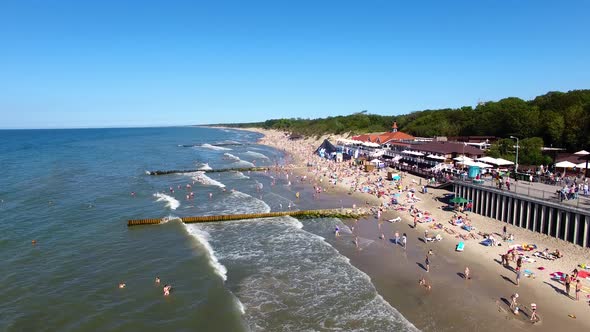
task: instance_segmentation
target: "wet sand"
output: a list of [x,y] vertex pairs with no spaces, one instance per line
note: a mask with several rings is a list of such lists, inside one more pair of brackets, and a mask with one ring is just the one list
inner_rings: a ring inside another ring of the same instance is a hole
[[[536,278],[522,278],[520,286],[514,285],[515,271],[502,267],[499,254],[505,252],[509,247],[486,247],[479,244],[479,240],[467,240],[465,252],[455,252],[455,246],[459,240],[443,231],[430,231],[435,234],[442,233],[443,242],[423,243],[424,230],[430,227],[432,223],[418,224],[417,230],[412,228],[412,218],[408,212],[386,211],[379,222],[374,216],[357,221],[351,220],[344,221],[350,226],[355,226],[354,234],[327,239],[335,248],[350,259],[352,264],[370,276],[379,293],[418,328],[424,331],[488,331],[507,328],[513,331],[530,330],[547,331],[566,328],[570,330],[579,329],[584,330],[590,328],[590,308],[587,303],[574,301],[562,294],[563,286],[550,279],[548,273],[555,271],[570,272],[575,266],[575,262],[590,261],[590,251],[559,240],[514,227],[510,227],[509,232],[514,233],[518,243],[536,243],[540,247],[558,248],[566,253],[566,259],[548,262],[526,263],[523,267],[535,271]],[[459,232],[458,228],[447,223],[453,213],[438,209],[444,204],[436,200],[448,192],[444,190],[430,189],[428,194],[415,193],[420,200],[415,207],[431,212],[436,221]],[[356,192],[351,195],[345,186],[333,186],[323,182],[328,193],[322,194],[322,200],[328,199],[341,200],[349,204],[353,198],[359,204],[379,205],[382,201],[375,196]],[[490,232],[500,232],[503,223],[469,213],[470,219],[479,231]],[[311,183],[314,176],[305,166],[305,156],[292,154],[295,173],[308,175]],[[511,313],[508,304],[510,295],[518,291],[521,312],[518,316]],[[408,245],[406,250],[393,243],[393,234],[395,230],[408,235]],[[529,323],[530,303],[536,303],[541,320],[534,324]],[[424,260],[429,249],[433,250],[429,273],[424,270]],[[404,183],[415,186],[421,179],[405,174]],[[465,280],[462,275],[466,265],[471,271],[472,280]],[[417,283],[422,276],[433,288],[428,290]],[[356,235],[359,239],[360,249],[350,245]],[[403,222],[391,223],[384,221],[399,216]],[[282,142],[276,142],[273,146],[278,147],[293,143],[286,140]],[[365,239],[376,240],[367,246],[362,246]],[[545,271],[536,270],[541,265],[546,267]],[[385,234],[385,239],[379,240],[381,233]],[[567,315],[576,315],[575,320]]]

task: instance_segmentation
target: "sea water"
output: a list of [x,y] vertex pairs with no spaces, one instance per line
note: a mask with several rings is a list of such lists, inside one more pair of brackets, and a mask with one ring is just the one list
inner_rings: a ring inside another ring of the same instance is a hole
[[[255,143],[260,134],[242,131],[194,127],[168,128],[39,130],[0,131],[0,222],[0,282],[3,286],[0,304],[0,329],[10,331],[282,331],[405,331],[416,329],[377,293],[368,276],[354,267],[323,239],[342,221],[337,219],[299,220],[289,217],[184,225],[177,220],[182,216],[265,212],[291,208],[330,207],[328,201],[295,200],[294,192],[308,190],[301,185],[285,186],[287,180],[272,172],[241,172],[205,173],[204,170],[237,167],[266,166],[283,163],[282,152]],[[133,218],[162,218],[167,221],[159,225],[128,228],[125,221]],[[147,170],[185,169],[191,172],[159,176],[146,175]],[[162,290],[164,284],[172,284],[173,294],[164,298]],[[120,282],[127,284],[124,289],[117,288]],[[155,284],[156,275],[163,281]],[[195,198],[186,197],[192,191]]]

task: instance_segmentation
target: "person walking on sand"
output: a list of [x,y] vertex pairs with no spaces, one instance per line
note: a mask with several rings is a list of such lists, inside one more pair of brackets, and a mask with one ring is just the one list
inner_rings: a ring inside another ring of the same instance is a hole
[[530,321],[534,323],[535,322],[539,320],[536,312],[537,308],[537,305],[535,303],[531,303],[531,308],[532,312],[531,314]]
[[577,279],[575,290],[576,297],[576,301],[579,301],[580,293],[582,289],[582,285],[579,279]]
[[430,256],[426,255],[425,262],[426,272],[429,272],[429,268],[430,262],[429,257]]
[[521,268],[517,266],[516,269],[516,283],[515,281],[516,286],[520,286],[519,285],[521,277]]
[[569,274],[566,274],[565,279],[564,277],[565,290],[567,294],[568,297],[571,297],[570,294],[571,280],[572,282],[571,276],[570,278]]
[[396,231],[394,235],[394,240],[396,245],[399,244],[400,236],[398,231]]
[[511,295],[511,300],[510,307],[511,311],[516,312],[517,312],[516,309],[518,305],[517,300],[519,296],[518,293],[515,293]]
[[471,279],[470,278],[470,271],[468,267],[465,267],[464,274],[464,276],[465,280]]
[[401,241],[401,243],[404,249],[406,249],[407,240],[407,236],[406,233],[403,233]]
[[503,240],[506,240],[507,231],[507,227],[505,224],[503,227]]

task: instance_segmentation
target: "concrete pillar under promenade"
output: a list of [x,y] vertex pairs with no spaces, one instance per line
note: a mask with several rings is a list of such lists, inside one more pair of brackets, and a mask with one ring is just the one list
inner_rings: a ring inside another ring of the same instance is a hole
[[[531,203],[532,207],[532,230],[536,232],[537,230],[537,220],[539,216],[538,213],[539,207],[540,206],[535,203]],[[528,229],[528,226],[527,227]]]
[[526,203],[526,216],[525,225],[526,229],[530,229],[531,219],[532,219],[531,210],[531,206],[533,203],[529,201],[529,202]]
[[551,234],[552,230],[553,218],[554,208],[550,207],[548,207],[547,215],[548,215],[547,231],[547,235],[552,236],[554,236]]
[[481,190],[478,189],[476,192],[476,197],[474,201],[474,208],[476,212],[476,213],[481,214],[480,204]]
[[579,244],[578,236],[579,234],[579,224],[581,217],[580,219],[580,214],[576,213],[573,217],[574,226],[573,233],[573,241],[571,241],[575,244]]
[[560,234],[561,225],[563,221],[563,212],[560,210],[556,209],[555,214],[556,212],[556,224],[555,237],[560,238],[559,236]]
[[498,203],[499,195],[495,193],[490,193],[489,210],[490,210],[489,215],[495,219],[498,219]]
[[566,211],[565,213],[564,224],[564,231],[563,240],[568,241],[569,225],[570,217],[570,213]]
[[590,218],[589,216],[585,216],[583,236],[583,247],[590,247],[589,239],[590,225]]
[[489,192],[486,192],[485,204],[486,216],[492,217],[491,205],[490,204],[493,197],[493,193]]
[[[496,218],[503,221],[506,221],[505,217],[506,211],[506,196],[502,196],[500,197],[499,198],[496,207],[496,215],[497,215],[501,218]],[[498,215],[498,208],[500,208],[500,212]]]
[[517,208],[519,200],[516,198],[512,198],[511,207],[510,206],[511,212],[511,221],[510,221],[512,225],[516,225],[517,223],[517,219],[516,221],[517,215]]
[[539,221],[541,224],[541,228],[539,233],[544,234],[545,234],[545,229],[547,229],[547,221],[546,223],[545,218],[547,215],[547,208],[545,205],[541,205],[541,214],[539,220]]
[[524,200],[521,199],[520,202],[520,209],[518,219],[518,225],[519,227],[523,227],[524,213],[524,204],[525,204]]

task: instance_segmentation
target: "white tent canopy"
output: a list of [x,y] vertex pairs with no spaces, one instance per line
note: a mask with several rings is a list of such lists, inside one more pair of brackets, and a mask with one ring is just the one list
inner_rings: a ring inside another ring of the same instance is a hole
[[428,157],[428,158],[441,160],[445,160],[446,158],[443,156],[436,155],[430,154],[426,156]]
[[416,156],[424,156],[424,154],[416,151],[404,150],[405,151],[401,151],[404,153]]
[[382,161],[378,159],[374,159],[369,162],[373,163],[378,164],[382,162]]
[[494,166],[481,162],[477,161],[479,162],[472,163],[474,164],[470,166],[476,166],[482,168],[490,168]]
[[515,163],[508,160],[501,158],[497,158],[495,162],[495,164],[499,166],[512,165]]
[[460,156],[452,159],[459,162],[473,161],[473,159],[465,156]]
[[573,168],[577,166],[577,165],[571,162],[566,160],[567,161],[562,161],[555,164],[555,167],[560,168]]
[[497,160],[497,159],[492,157],[486,156],[484,157],[479,158],[476,160],[485,163],[487,163],[496,164]]

